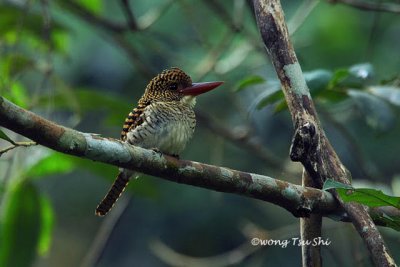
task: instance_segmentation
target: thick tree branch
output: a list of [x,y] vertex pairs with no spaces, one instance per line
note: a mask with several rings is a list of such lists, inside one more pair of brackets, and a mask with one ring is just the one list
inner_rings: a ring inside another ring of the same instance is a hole
[[[290,154],[292,160],[301,162],[312,179],[316,187],[321,187],[324,181],[329,178],[333,178],[338,181],[349,184],[351,179],[350,174],[343,165],[327,138],[321,126],[299,63],[292,45],[290,41],[287,27],[285,23],[283,11],[279,0],[253,0],[257,23],[263,40],[281,83],[293,122],[295,129]],[[355,203],[345,203],[338,197],[337,192],[332,192],[346,211],[357,230],[369,249],[371,256],[376,266],[396,266],[381,235],[363,206]]]
[[[37,143],[63,153],[77,156],[121,167],[133,169],[146,174],[152,175],[175,182],[196,186],[227,193],[232,193],[266,201],[281,206],[296,216],[307,216],[312,212],[326,216],[332,216],[343,221],[349,221],[346,215],[329,192],[313,188],[296,185],[266,176],[238,171],[223,167],[214,166],[186,160],[181,160],[149,150],[129,145],[118,140],[99,137],[98,135],[84,133],[58,125],[35,114],[19,107],[0,96],[0,126],[4,127],[33,140]],[[379,220],[384,213],[390,216],[400,216],[400,210],[388,207],[370,209],[371,215],[384,226],[385,222]]]
[[130,168],[146,174],[157,176],[172,181],[206,188],[218,191],[239,194],[273,203],[285,208],[296,216],[304,216],[313,212],[322,213],[327,215],[337,211],[340,217],[341,212],[330,193],[312,188],[306,188],[262,175],[247,173],[226,168],[203,164],[196,162],[181,160],[149,150],[127,144],[113,139],[103,138],[96,135],[84,133],[60,126],[13,104],[4,98],[0,96],[0,125],[31,139],[40,144],[60,152],[110,164],[120,167]]

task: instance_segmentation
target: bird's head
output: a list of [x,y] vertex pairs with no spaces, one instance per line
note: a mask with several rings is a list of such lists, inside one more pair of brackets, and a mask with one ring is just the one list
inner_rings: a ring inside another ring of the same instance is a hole
[[203,93],[207,92],[217,87],[224,82],[214,82],[192,83],[192,78],[180,69],[175,67],[170,69],[165,70],[152,79],[146,88],[143,100],[148,101],[150,100],[155,101],[169,102],[174,101],[187,101],[192,99],[196,96]]

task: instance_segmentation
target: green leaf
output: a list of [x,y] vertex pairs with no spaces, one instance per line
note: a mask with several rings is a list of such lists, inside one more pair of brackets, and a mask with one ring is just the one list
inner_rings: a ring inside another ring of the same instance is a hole
[[355,103],[364,116],[367,124],[374,129],[380,132],[388,131],[395,126],[396,117],[393,111],[388,103],[380,98],[367,92],[355,90],[349,90],[348,94],[355,102]]
[[[385,194],[379,190],[367,188],[353,188],[352,186],[335,181],[331,179],[327,179],[323,186],[323,190],[336,189],[339,195],[344,202],[356,202],[370,207],[391,206],[398,208],[400,207],[400,197],[389,196]],[[386,226],[398,231],[400,231],[400,217],[396,216],[392,217],[387,215],[388,214],[383,213],[383,215],[374,216],[374,221],[377,221]]]
[[332,72],[322,69],[317,69],[319,70],[315,70],[308,72],[304,72],[304,77],[309,88],[312,96],[316,96],[328,87],[329,83],[331,80],[333,75]]
[[332,78],[329,83],[329,88],[333,88],[335,87],[342,81],[350,75],[350,73],[348,69],[339,69],[335,71]]
[[101,0],[80,0],[79,3],[88,10],[97,15],[99,15],[103,9],[103,1]]
[[40,201],[41,213],[40,211],[41,219],[41,227],[38,245],[38,251],[39,255],[43,256],[47,254],[49,250],[51,243],[52,237],[52,233],[54,221],[54,212],[50,202],[49,198],[44,196],[45,195],[41,195]]
[[76,166],[72,156],[69,156],[58,152],[54,152],[46,157],[40,160],[24,173],[25,177],[35,178],[44,177],[50,175],[56,174],[67,173],[73,170]]
[[65,31],[61,30],[57,30],[52,32],[52,40],[56,49],[56,51],[60,52],[62,54],[66,54],[68,51],[70,43],[70,34]]
[[370,87],[369,87],[368,91],[372,94],[386,100],[387,101],[396,106],[400,106],[400,89],[399,87],[389,86],[372,86]]
[[347,202],[354,201],[371,207],[388,206],[393,206],[400,209],[400,197],[389,196],[385,194],[380,190],[365,188],[361,188],[348,191],[343,191],[339,192],[342,199]]
[[11,143],[11,144],[15,144],[15,142],[11,139],[0,129],[0,139],[6,140],[7,141]]
[[285,99],[284,99],[280,101],[276,104],[276,105],[274,109],[274,112],[277,113],[281,112],[287,109],[288,105],[287,107],[287,103]]
[[36,256],[41,228],[41,217],[40,213],[41,209],[40,197],[36,188],[32,183],[26,182],[22,182],[15,186],[11,191],[5,205],[3,223],[0,232],[0,266],[24,267],[31,266]]
[[250,76],[245,78],[238,82],[233,91],[236,92],[238,92],[248,88],[253,85],[260,84],[265,82],[265,80],[263,77],[256,75],[252,76]]
[[390,196],[385,194],[380,190],[373,189],[369,188],[353,188],[352,186],[348,185],[329,179],[324,182],[323,190],[333,189],[337,189],[340,196],[345,202],[351,202],[351,201],[360,203],[371,207],[388,206],[392,206],[396,208],[400,208],[400,197]]
[[328,179],[324,182],[322,189],[325,190],[341,188],[342,189],[355,189],[350,185],[349,185],[342,183],[336,181],[332,179]]
[[[0,36],[8,35],[6,34],[10,33],[15,36],[15,30],[20,23],[22,18],[24,22],[23,26],[24,33],[28,33],[37,40],[44,44],[45,42],[42,37],[43,31],[43,19],[42,14],[35,14],[32,12],[27,12],[21,6],[10,4],[2,4],[0,7],[0,14],[2,14],[0,17]],[[56,21],[54,19],[52,22],[52,30],[66,30],[66,28]]]
[[5,95],[6,97],[7,98],[14,103],[23,108],[25,108],[28,106],[29,98],[28,93],[26,89],[23,84],[17,81],[13,81],[11,85],[11,89],[8,94],[7,92]]
[[336,70],[329,84],[330,89],[338,88],[346,90],[347,88],[360,89],[364,88],[367,83],[371,81],[374,74],[374,70],[372,65],[368,63],[364,63],[360,64],[354,65],[346,69],[340,69]]
[[318,99],[321,100],[333,103],[337,103],[349,98],[346,92],[337,90],[333,90],[329,89],[330,90],[322,90],[318,95]]
[[388,227],[389,227],[395,230],[400,231],[400,217],[397,216],[393,217],[389,216],[385,213],[383,213],[383,216],[381,216],[373,218],[374,220],[378,220],[382,222],[382,223]]
[[271,90],[271,92],[259,101],[257,105],[257,109],[261,109],[268,105],[272,104],[278,101],[283,99],[284,97],[282,90],[280,90],[280,87],[276,87],[278,88]]

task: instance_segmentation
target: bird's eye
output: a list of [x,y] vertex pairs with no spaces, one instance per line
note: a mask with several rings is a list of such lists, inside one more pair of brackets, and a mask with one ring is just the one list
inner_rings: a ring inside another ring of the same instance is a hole
[[177,83],[173,83],[169,85],[169,89],[172,90],[177,90],[178,86]]

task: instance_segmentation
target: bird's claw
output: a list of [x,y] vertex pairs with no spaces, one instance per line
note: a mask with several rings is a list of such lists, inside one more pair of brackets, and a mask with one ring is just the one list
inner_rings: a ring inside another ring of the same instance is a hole
[[167,155],[175,158],[179,160],[180,158],[181,157],[177,154],[170,154],[161,152],[158,148],[152,148],[150,149],[157,153],[161,155]]

